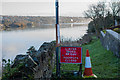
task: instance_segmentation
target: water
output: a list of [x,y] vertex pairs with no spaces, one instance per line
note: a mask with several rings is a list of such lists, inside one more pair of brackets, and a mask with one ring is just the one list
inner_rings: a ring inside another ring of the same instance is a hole
[[[45,42],[49,42],[55,40],[56,34],[55,28],[54,26],[50,28],[42,28],[31,30],[33,29],[28,30],[24,30],[10,31],[0,33],[1,35],[2,33],[2,43],[0,45],[2,44],[2,57],[6,59],[8,59],[8,58],[12,60],[14,59],[17,54],[24,54],[26,53],[28,48],[30,48],[30,46],[36,46],[34,47],[38,50],[42,43],[43,44]],[[71,24],[71,27],[65,26],[60,28],[60,35],[63,40],[72,39],[70,40],[75,40],[81,37],[85,34],[88,27],[86,26],[75,26]],[[48,26],[47,24],[46,26]]]

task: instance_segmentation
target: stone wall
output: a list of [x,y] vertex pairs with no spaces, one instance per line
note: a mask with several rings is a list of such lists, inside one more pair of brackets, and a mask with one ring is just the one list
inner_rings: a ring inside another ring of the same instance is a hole
[[51,78],[52,74],[52,70],[54,69],[55,61],[56,58],[54,57],[56,57],[55,52],[55,44],[53,43],[48,44],[50,43],[44,43],[40,48],[38,51],[39,52],[41,52],[34,55],[37,57],[37,58],[40,64],[37,66],[35,68],[36,71],[34,75],[35,80],[46,79],[47,79]]
[[[14,61],[14,65],[13,63],[12,68],[14,68],[18,65],[22,63],[24,63],[24,64],[21,69],[21,66],[19,70],[19,72],[21,72],[21,74],[19,73],[15,73],[15,75],[11,76],[10,80],[15,79],[13,80],[17,80],[18,76],[21,76],[22,73],[22,77],[26,77],[27,79],[31,80],[28,75],[32,76],[32,75],[34,76],[34,80],[40,80],[47,79],[51,78],[52,74],[52,70],[54,69],[55,61],[56,57],[55,59],[56,55],[55,54],[55,49],[56,45],[55,47],[55,42],[49,42],[51,43],[44,42],[46,43],[43,43],[39,49],[40,50],[35,50],[35,48],[33,46],[29,48],[27,54],[25,55],[17,55]],[[19,80],[22,78],[20,77],[19,77]]]
[[101,30],[101,34],[100,38],[101,42],[105,49],[106,48],[107,50],[111,50],[114,54],[115,55],[118,57],[120,57],[120,34],[117,33],[111,30],[106,30],[106,31],[105,35]]

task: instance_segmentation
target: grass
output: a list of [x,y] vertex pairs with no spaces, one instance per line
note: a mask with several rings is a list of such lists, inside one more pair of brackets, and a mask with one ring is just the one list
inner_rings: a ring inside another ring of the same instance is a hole
[[[103,48],[100,42],[100,40],[97,40],[87,45],[82,46],[83,48],[83,57],[85,57],[86,49],[89,49],[90,57],[91,57],[92,67],[93,73],[97,75],[98,78],[118,78],[119,76],[119,70],[120,58],[119,60],[116,56],[115,57],[111,51],[107,51],[107,50]],[[84,63],[84,60],[83,61]]]
[[[120,69],[119,64],[120,66],[120,58],[119,60],[116,56],[115,57],[111,51],[108,51],[102,47],[102,46],[99,39],[95,39],[94,37],[94,40],[90,43],[86,45],[83,45],[82,48],[83,49],[82,52],[83,52],[82,55],[82,64],[83,62],[82,66],[82,70],[84,73],[85,59],[86,53],[86,49],[89,49],[90,59],[91,57],[92,70],[95,75],[97,75],[98,78],[120,78],[120,74],[119,76],[120,72],[119,74]],[[77,64],[61,64],[61,71],[64,70],[74,70],[78,71],[79,69],[79,65]],[[68,74],[70,73],[66,72],[61,72],[61,76],[64,77],[75,78],[75,76],[73,74],[69,75]],[[54,72],[55,74],[55,69]],[[79,76],[78,77],[79,79]]]

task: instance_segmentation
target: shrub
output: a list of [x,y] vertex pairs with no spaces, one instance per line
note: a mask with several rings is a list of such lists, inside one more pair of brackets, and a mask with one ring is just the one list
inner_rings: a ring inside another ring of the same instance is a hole
[[8,61],[4,59],[2,60],[5,64],[5,65],[3,69],[2,79],[5,80],[9,80],[10,76],[11,76],[16,72],[18,72],[18,69],[16,68],[11,68],[11,63],[13,63],[12,60],[11,62],[9,58]]
[[104,34],[106,34],[106,30],[103,30]]
[[[7,60],[4,59],[2,60],[4,64],[5,62],[5,66],[3,68],[2,80],[17,80],[19,77],[19,80],[24,80],[25,79],[26,80],[26,78],[29,80],[33,80],[34,77],[32,73],[31,75],[30,69],[26,68],[24,63],[20,63],[15,67],[14,68],[12,67],[11,66],[13,62],[9,59]],[[28,72],[30,73],[28,75],[27,71]],[[29,70],[30,71],[28,71],[28,70]]]
[[112,30],[118,33],[120,33],[120,28],[115,28]]

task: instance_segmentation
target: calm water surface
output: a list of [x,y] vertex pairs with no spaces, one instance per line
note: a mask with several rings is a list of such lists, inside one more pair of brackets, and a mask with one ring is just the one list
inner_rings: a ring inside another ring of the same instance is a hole
[[[0,33],[2,39],[0,39],[0,46],[1,44],[0,49],[3,51],[1,52],[0,53],[1,53],[3,58],[8,59],[8,58],[12,60],[14,59],[17,54],[24,54],[26,53],[28,48],[30,48],[30,46],[36,46],[34,47],[38,50],[42,43],[43,44],[45,42],[49,42],[55,40],[55,35],[56,37],[55,32],[56,34],[54,26],[51,28],[43,28],[45,29],[41,28],[32,30],[24,30],[12,31],[4,32]],[[70,40],[75,40],[83,36],[86,32],[86,30],[89,28],[86,26],[75,26],[71,24],[71,27],[66,27],[68,26],[64,27],[66,26],[60,28],[60,33],[61,39],[65,40],[72,39]]]

